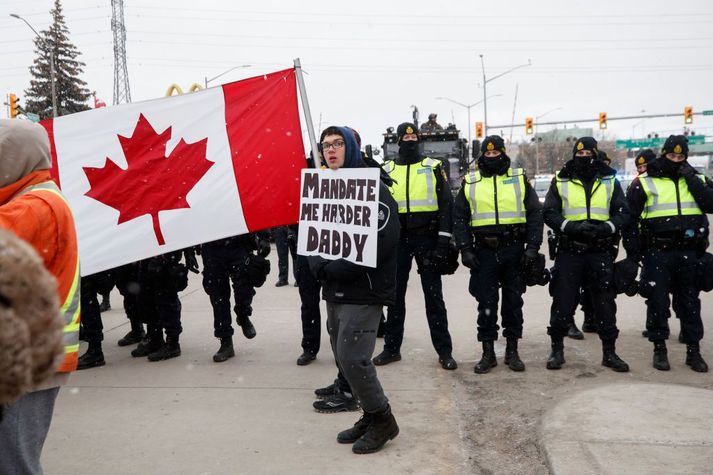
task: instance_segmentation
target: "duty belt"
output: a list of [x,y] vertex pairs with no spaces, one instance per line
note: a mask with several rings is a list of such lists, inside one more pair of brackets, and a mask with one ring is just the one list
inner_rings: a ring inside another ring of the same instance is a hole
[[[680,250],[697,250],[701,247],[702,241],[701,243],[702,238],[696,237],[685,238],[680,236],[662,236],[650,235],[644,237],[644,244],[646,248],[660,250],[669,250],[673,249]],[[705,243],[703,247],[705,250]]]
[[478,234],[474,235],[474,240],[476,247],[483,248],[497,249],[517,244],[524,244],[525,241],[523,233],[517,232],[507,232],[499,234]]
[[600,238],[588,242],[579,240],[566,235],[561,235],[560,238],[559,249],[574,252],[599,251],[610,251],[612,247],[616,245],[616,239],[613,237]]

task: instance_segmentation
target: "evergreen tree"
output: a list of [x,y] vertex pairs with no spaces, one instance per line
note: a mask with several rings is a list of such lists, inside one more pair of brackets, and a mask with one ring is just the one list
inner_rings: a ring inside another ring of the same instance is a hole
[[55,0],[54,9],[50,12],[53,20],[49,28],[40,32],[40,36],[35,38],[35,42],[37,58],[29,69],[33,77],[30,82],[30,87],[25,92],[25,110],[38,114],[42,119],[52,117],[52,100],[50,75],[50,54],[54,54],[55,84],[58,116],[69,114],[89,109],[87,102],[90,97],[90,93],[84,81],[79,78],[86,63],[76,60],[80,54],[76,47],[68,39],[69,32],[66,25],[60,0]]

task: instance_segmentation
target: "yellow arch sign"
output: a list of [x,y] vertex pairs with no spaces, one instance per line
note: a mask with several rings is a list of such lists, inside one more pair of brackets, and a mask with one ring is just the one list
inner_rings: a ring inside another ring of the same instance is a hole
[[[167,97],[173,96],[175,91],[175,95],[182,95],[184,92],[180,86],[174,83],[169,86],[165,95]],[[189,93],[197,91],[203,89],[203,86],[197,83],[193,83],[188,90]]]

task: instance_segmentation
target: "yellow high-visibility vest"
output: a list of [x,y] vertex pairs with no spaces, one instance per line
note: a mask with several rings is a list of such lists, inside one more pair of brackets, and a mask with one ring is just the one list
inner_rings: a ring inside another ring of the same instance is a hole
[[[639,176],[639,180],[647,198],[641,218],[646,219],[684,215],[702,215],[703,213],[690,192],[685,179],[681,176],[675,182],[672,178],[664,177],[652,177],[645,173]],[[706,181],[702,175],[698,175],[702,181]]]
[[575,179],[561,178],[559,173],[557,173],[556,180],[556,185],[562,201],[562,210],[564,218],[571,221],[597,220],[602,221],[608,221],[610,216],[610,211],[611,201],[613,196],[615,180],[614,176],[606,177],[597,177],[592,185],[592,189],[589,203],[587,203],[586,191],[584,186],[579,179]]
[[500,224],[512,225],[526,223],[526,212],[524,200],[525,190],[525,177],[522,169],[508,169],[506,174],[486,177],[477,172],[468,175],[465,179],[464,192],[470,207],[471,216],[470,227],[476,227]]
[[386,162],[383,168],[395,182],[390,188],[391,193],[397,204],[399,213],[428,212],[438,211],[439,207],[436,186],[436,167],[442,163],[438,160],[426,158],[416,164],[402,165],[397,164],[393,161]]

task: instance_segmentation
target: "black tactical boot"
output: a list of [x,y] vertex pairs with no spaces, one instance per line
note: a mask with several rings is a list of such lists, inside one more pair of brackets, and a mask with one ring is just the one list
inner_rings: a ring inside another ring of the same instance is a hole
[[333,395],[338,392],[337,387],[336,381],[330,385],[326,387],[315,389],[314,393],[317,398],[322,399]]
[[703,359],[700,353],[700,348],[698,342],[693,344],[688,344],[687,347],[686,359],[685,361],[686,365],[690,366],[692,370],[703,373],[708,372],[708,365]]
[[129,332],[117,342],[118,346],[122,347],[131,345],[139,343],[143,340],[146,335],[142,325],[139,329],[133,329]]
[[390,363],[400,361],[402,358],[400,353],[392,353],[387,350],[383,350],[380,354],[373,358],[373,364],[379,366],[386,365]]
[[567,336],[570,338],[578,340],[582,340],[585,338],[584,337],[583,333],[579,330],[574,321],[572,321],[569,325]]
[[359,408],[359,404],[355,397],[352,394],[340,391],[336,391],[333,395],[324,397],[324,399],[313,402],[313,407],[317,412],[324,413],[333,413],[351,411],[357,410]]
[[356,441],[352,447],[352,451],[357,454],[364,454],[377,452],[390,440],[396,437],[399,432],[399,428],[391,411],[390,405],[385,410],[377,413],[373,413],[371,422],[368,426],[365,433]]
[[546,365],[547,369],[554,370],[561,369],[562,365],[565,364],[563,339],[551,337],[552,341],[551,346],[552,349]]
[[231,337],[225,337],[220,339],[221,342],[219,350],[213,355],[213,362],[223,362],[230,358],[234,357],[235,355],[232,339]]
[[256,334],[256,330],[249,317],[245,316],[246,317],[237,317],[237,324],[241,327],[243,335],[248,339],[255,338]]
[[178,337],[168,337],[167,335],[166,341],[157,351],[153,352],[148,355],[148,360],[154,362],[173,358],[177,357],[181,355],[181,349],[179,343]]
[[346,444],[355,442],[366,433],[369,426],[373,418],[371,413],[364,412],[361,418],[356,422],[352,428],[340,432],[337,437],[338,443]]
[[518,338],[508,338],[507,341],[504,362],[511,370],[519,372],[525,370],[525,365],[521,360],[518,353]]
[[483,353],[481,359],[474,367],[474,372],[478,374],[483,374],[488,373],[490,369],[497,366],[497,361],[494,350],[494,341],[483,341],[482,343]]
[[615,352],[615,345],[614,341],[607,341],[603,343],[603,354],[602,365],[611,368],[617,372],[628,372],[629,368],[628,364],[621,359]]
[[163,334],[159,333],[154,334],[150,334],[145,337],[131,353],[132,357],[145,357],[161,348],[164,344]]
[[453,370],[457,369],[458,366],[456,361],[452,356],[451,354],[447,354],[445,355],[439,356],[439,362],[441,365],[443,369],[449,370]]
[[111,309],[110,299],[109,294],[103,296],[103,299],[99,307],[101,313],[105,312]]
[[316,355],[305,351],[298,358],[296,362],[297,365],[302,366],[308,365],[313,362],[316,358]]
[[83,355],[78,358],[78,363],[77,370],[82,370],[106,365],[100,342],[94,343],[90,342],[87,351]]
[[585,314],[583,323],[582,327],[582,331],[586,333],[596,333],[598,330],[598,326],[596,322],[593,314]]
[[669,361],[667,355],[667,349],[665,341],[654,341],[653,363],[653,367],[658,370],[665,371],[670,370],[670,366]]

